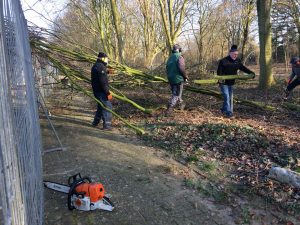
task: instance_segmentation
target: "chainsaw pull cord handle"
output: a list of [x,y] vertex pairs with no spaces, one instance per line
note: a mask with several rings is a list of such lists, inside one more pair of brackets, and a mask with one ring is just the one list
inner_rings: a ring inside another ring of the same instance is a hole
[[70,186],[69,192],[68,195],[68,209],[71,210],[75,209],[76,208],[72,205],[71,200],[71,198],[73,194],[78,194],[83,196],[84,197],[83,193],[76,193],[76,190],[75,190],[77,186],[83,183],[91,183],[91,179],[88,177],[83,177],[82,179],[79,173],[80,178],[78,179],[76,179],[76,176],[79,174],[77,174],[69,178],[69,182],[70,180],[70,178],[73,178],[73,182]]

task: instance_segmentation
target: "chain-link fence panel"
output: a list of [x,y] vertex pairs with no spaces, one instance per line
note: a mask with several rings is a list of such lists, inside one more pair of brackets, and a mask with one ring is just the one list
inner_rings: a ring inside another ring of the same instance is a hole
[[0,128],[0,173],[1,177],[0,188],[0,224],[11,225],[34,225],[43,223],[43,196],[42,173],[41,150],[41,138],[37,107],[37,103],[31,59],[31,54],[26,21],[23,14],[19,0],[1,0],[0,3]]

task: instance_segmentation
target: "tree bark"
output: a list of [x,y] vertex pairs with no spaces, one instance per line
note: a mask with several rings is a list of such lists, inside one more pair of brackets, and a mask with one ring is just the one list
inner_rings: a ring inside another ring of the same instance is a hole
[[[186,11],[186,7],[188,2],[188,0],[183,0],[182,4],[180,6],[179,1],[178,1],[170,0],[159,0],[159,3],[161,14],[163,25],[166,36],[166,44],[169,50],[170,55],[171,53],[172,47],[175,43],[178,37],[182,27]],[[179,17],[173,12],[176,11],[176,10],[180,12]],[[174,5],[179,5],[179,7],[175,9]]]
[[121,27],[120,15],[118,10],[116,0],[110,0],[112,13],[113,17],[113,25],[114,25],[117,38],[118,54],[120,63],[121,61],[122,63],[124,58],[123,55],[123,46],[124,46],[122,38],[123,37]]
[[250,0],[246,2],[245,3],[244,10],[245,14],[244,17],[245,17],[242,21],[242,34],[243,32],[242,43],[241,60],[244,61],[245,55],[245,51],[246,45],[248,41],[249,35],[249,33],[251,22],[253,18],[253,13],[254,5],[254,0]]
[[259,37],[260,55],[259,59],[260,65],[259,88],[263,89],[267,89],[271,87],[271,86],[274,82],[274,80],[272,72],[272,50],[271,29],[270,16],[271,10],[272,0],[257,0],[258,25],[259,27]]

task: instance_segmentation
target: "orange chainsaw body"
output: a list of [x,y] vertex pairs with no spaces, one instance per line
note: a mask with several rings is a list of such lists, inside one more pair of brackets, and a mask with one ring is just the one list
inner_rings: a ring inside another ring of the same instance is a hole
[[100,200],[104,197],[105,193],[105,191],[103,185],[100,183],[81,183],[83,184],[79,184],[75,189],[77,193],[85,193],[84,195],[88,197],[90,197],[90,202],[93,203],[94,203]]

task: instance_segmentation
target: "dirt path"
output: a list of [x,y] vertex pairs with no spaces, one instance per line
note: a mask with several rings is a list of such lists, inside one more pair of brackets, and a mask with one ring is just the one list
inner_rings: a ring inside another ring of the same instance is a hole
[[[82,174],[91,176],[94,181],[101,181],[105,187],[116,207],[113,212],[96,211],[92,212],[69,211],[66,204],[67,200],[66,195],[45,189],[45,224],[65,225],[114,224],[235,224],[231,216],[231,210],[223,206],[214,206],[213,202],[201,198],[198,193],[184,187],[182,173],[188,172],[185,167],[165,157],[162,152],[143,146],[137,141],[119,134],[115,131],[106,132],[75,122],[68,122],[55,118],[54,123],[57,131],[67,149],[66,151],[46,153],[43,158],[44,168],[44,179],[67,183],[67,177],[78,172]],[[52,147],[56,144],[46,121],[42,121],[42,130],[45,149]]]
[[[213,199],[203,196],[200,192],[184,187],[184,177],[194,175],[189,169],[166,156],[164,152],[145,146],[139,141],[131,137],[127,137],[115,131],[104,132],[97,128],[91,127],[88,122],[63,118],[56,118],[52,120],[64,146],[68,147],[66,151],[46,153],[43,157],[44,171],[44,179],[62,183],[66,183],[69,176],[79,172],[83,175],[91,176],[94,181],[101,181],[105,187],[116,207],[113,212],[101,211],[85,212],[74,210],[70,212],[67,208],[67,196],[47,189],[45,191],[45,225],[86,225],[111,224],[122,225],[128,224],[132,225],[151,224],[180,224],[184,225],[191,224],[280,224],[276,218],[279,214],[274,216],[270,209],[262,209],[261,203],[248,204],[248,200],[235,205],[218,204]],[[44,150],[58,146],[47,120],[41,120]]]

